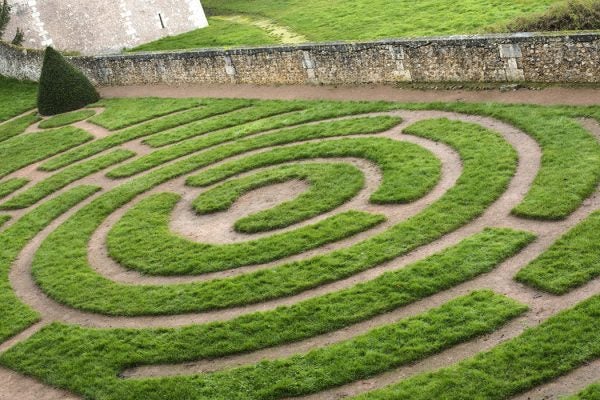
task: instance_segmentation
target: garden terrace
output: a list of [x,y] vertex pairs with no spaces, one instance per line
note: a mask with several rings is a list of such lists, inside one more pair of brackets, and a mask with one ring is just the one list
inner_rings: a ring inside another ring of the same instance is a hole
[[38,397],[103,399],[281,399],[300,396],[309,399],[436,399],[542,399],[547,393],[594,399],[600,383],[599,254],[600,107],[519,105],[488,103],[417,103],[189,98],[107,98],[85,109],[48,118],[39,117],[25,96],[0,116],[0,300],[0,377],[10,379],[0,396],[34,390]]

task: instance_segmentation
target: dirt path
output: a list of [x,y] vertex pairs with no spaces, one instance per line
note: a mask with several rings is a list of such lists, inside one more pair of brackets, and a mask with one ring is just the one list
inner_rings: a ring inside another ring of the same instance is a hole
[[26,377],[4,368],[0,367],[0,400],[75,400],[80,398],[68,392],[50,387],[39,382],[34,379]]
[[304,36],[291,30],[289,27],[281,25],[272,20],[256,16],[244,15],[224,15],[222,16],[214,16],[210,18],[214,19],[231,22],[244,25],[254,26],[264,31],[270,36],[277,40],[282,44],[294,44],[306,42],[309,40]]
[[[385,213],[389,221],[382,226],[330,245],[272,263],[194,277],[149,277],[124,269],[108,257],[105,243],[107,233],[123,214],[141,199],[153,193],[171,191],[182,194],[184,199],[174,212],[171,224],[173,230],[193,240],[207,240],[211,230],[197,231],[202,218],[188,212],[189,202],[203,190],[184,187],[185,175],[155,188],[109,216],[93,236],[89,248],[90,263],[98,272],[112,280],[133,284],[167,284],[219,278],[275,266],[282,263],[346,247],[417,213],[440,197],[454,185],[462,170],[461,162],[455,151],[444,145],[402,134],[402,129],[420,120],[443,117],[476,123],[498,132],[516,149],[519,159],[517,171],[505,193],[474,221],[430,244],[422,246],[406,255],[345,279],[288,297],[251,305],[213,312],[159,317],[110,317],[79,311],[54,302],[39,289],[31,277],[30,269],[33,255],[45,238],[63,222],[97,196],[87,200],[58,219],[27,245],[10,272],[10,281],[18,297],[42,314],[42,321],[11,340],[0,345],[0,352],[23,340],[51,321],[60,321],[94,327],[171,327],[231,319],[250,312],[269,310],[346,288],[375,278],[388,271],[394,271],[455,244],[487,227],[502,226],[531,231],[538,235],[538,239],[526,249],[504,262],[493,271],[478,278],[396,310],[339,330],[298,342],[216,360],[172,365],[156,365],[127,370],[125,375],[130,377],[181,374],[211,371],[304,352],[358,336],[378,326],[382,326],[419,313],[477,289],[488,288],[529,305],[530,311],[490,335],[459,345],[409,366],[396,369],[367,380],[356,382],[305,398],[318,399],[335,399],[384,386],[420,372],[449,365],[518,335],[527,327],[534,326],[559,311],[600,292],[600,280],[596,280],[564,296],[553,296],[516,283],[513,279],[516,272],[546,249],[563,233],[600,207],[600,190],[589,198],[584,205],[564,221],[544,222],[520,219],[510,215],[511,209],[519,203],[527,192],[540,166],[541,150],[532,138],[515,128],[490,118],[432,111],[411,112],[401,111],[391,113],[402,116],[405,122],[389,131],[376,135],[415,143],[426,148],[442,161],[443,167],[441,180],[429,194],[412,204],[384,207],[370,205],[367,200],[382,179],[379,170],[365,160],[337,159],[351,162],[364,172],[367,180],[366,188],[347,205],[303,223],[309,224],[349,208]],[[0,368],[0,384],[6,382],[10,389],[0,389],[0,399],[12,399],[17,392],[20,399],[70,398],[18,375]],[[591,364],[519,398],[542,399],[549,393],[571,394],[578,389],[581,382],[600,380],[600,369]],[[292,185],[276,196],[270,188],[260,189],[239,200],[233,209],[236,218],[250,211],[243,205],[250,202],[258,209],[296,195],[304,188]],[[234,220],[233,216],[224,215],[210,222],[211,226],[217,225],[221,235],[214,240],[219,243],[237,242],[245,239],[227,231]],[[70,185],[52,196],[56,196],[72,187],[83,183],[100,185],[107,190],[124,182],[107,179],[101,172]],[[36,164],[17,172],[15,176],[33,176],[34,183],[49,175],[35,172]],[[151,150],[138,139],[123,146],[134,150],[141,156]],[[97,137],[107,136],[109,132],[84,122],[75,125],[92,132]],[[600,138],[600,127],[595,121],[583,120],[584,126]],[[153,95],[183,95],[188,88],[174,94],[172,87],[168,92],[152,91]],[[249,152],[226,160],[230,161],[257,152]],[[11,213],[15,218],[23,214],[24,210]],[[593,95],[600,97],[600,90]]]
[[389,85],[331,86],[296,85],[292,86],[266,86],[235,84],[214,84],[208,85],[191,84],[183,86],[155,85],[137,86],[104,87],[99,89],[103,97],[142,97],[147,96],[184,98],[189,97],[214,97],[295,100],[299,99],[314,100],[380,100],[406,102],[450,102],[454,101],[516,103],[550,105],[558,104],[573,105],[600,105],[600,89],[594,88],[585,88],[579,89],[554,87],[541,90],[520,89],[515,91],[485,90],[478,91],[464,90],[418,90],[397,88]]

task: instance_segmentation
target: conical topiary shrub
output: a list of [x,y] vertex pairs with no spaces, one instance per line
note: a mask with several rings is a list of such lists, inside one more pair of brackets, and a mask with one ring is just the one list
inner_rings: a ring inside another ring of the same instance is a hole
[[89,80],[78,70],[65,60],[63,56],[51,47],[47,47],[45,53],[44,61],[40,79],[38,95],[38,110],[43,115],[53,115],[78,109],[92,103],[96,102],[101,98]]

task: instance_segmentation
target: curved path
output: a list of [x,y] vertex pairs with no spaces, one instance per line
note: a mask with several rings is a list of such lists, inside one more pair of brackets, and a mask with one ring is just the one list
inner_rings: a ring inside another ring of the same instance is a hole
[[[561,297],[553,296],[516,283],[513,278],[517,271],[540,254],[565,232],[600,207],[600,190],[596,191],[582,206],[565,220],[554,222],[531,221],[511,216],[510,211],[523,200],[540,167],[541,149],[532,138],[514,127],[490,118],[434,111],[395,111],[386,114],[401,116],[404,122],[389,131],[374,135],[417,144],[432,152],[442,163],[442,175],[440,181],[427,195],[416,201],[405,205],[373,205],[368,202],[369,195],[375,191],[381,181],[381,174],[378,168],[369,162],[352,158],[326,159],[353,163],[366,176],[366,186],[353,200],[334,210],[287,229],[282,232],[315,222],[342,211],[353,209],[383,214],[388,218],[384,224],[341,241],[270,263],[192,277],[151,277],[123,268],[108,256],[105,244],[108,231],[124,214],[142,199],[154,193],[169,191],[181,194],[183,199],[175,209],[170,225],[172,230],[193,240],[217,243],[233,243],[262,236],[237,234],[228,229],[239,217],[293,197],[305,190],[305,183],[294,181],[253,191],[239,199],[229,213],[200,217],[189,211],[189,204],[201,192],[210,188],[191,188],[184,185],[187,175],[157,186],[112,214],[94,234],[89,245],[89,261],[96,271],[113,281],[134,284],[167,284],[199,281],[238,275],[346,247],[365,239],[421,211],[453,187],[462,171],[461,161],[457,153],[448,146],[401,133],[405,128],[419,121],[441,117],[478,124],[502,135],[518,153],[518,168],[507,189],[482,215],[464,226],[427,245],[421,246],[405,255],[344,279],[290,296],[251,305],[212,312],[156,317],[111,317],[76,310],[58,303],[47,297],[35,283],[30,272],[32,258],[43,240],[62,223],[99,195],[93,196],[54,221],[27,245],[10,271],[10,283],[21,300],[42,314],[41,321],[0,346],[0,352],[25,339],[50,322],[58,321],[92,327],[173,327],[231,319],[251,312],[270,310],[369,281],[386,272],[396,270],[451,246],[487,227],[507,227],[534,232],[538,237],[536,241],[489,273],[409,305],[346,328],[293,343],[235,356],[175,365],[155,365],[126,370],[123,377],[158,376],[212,371],[300,353],[355,337],[372,329],[419,313],[477,289],[488,288],[529,305],[530,310],[491,334],[454,347],[411,365],[396,369],[367,380],[356,382],[307,397],[313,399],[334,399],[363,392],[384,386],[420,372],[450,365],[522,333],[525,328],[534,326],[556,313],[600,292],[600,278]],[[1,392],[6,398],[35,399],[76,398],[61,391],[55,391],[5,369],[0,369],[0,382],[6,389]],[[596,362],[575,371],[548,385],[544,385],[516,398],[542,399],[549,394],[570,394],[581,388],[582,383],[600,380],[600,369]],[[106,190],[122,185],[124,181],[107,179],[102,171],[69,185],[48,198],[50,199],[79,184],[94,184]],[[6,177],[27,177],[34,184],[53,174],[36,170],[41,161]],[[114,133],[87,122],[73,124],[100,138]],[[139,139],[120,146],[137,152],[138,157],[153,151]],[[583,125],[600,139],[600,128],[596,122],[584,119]],[[207,168],[267,150],[262,149],[224,160]],[[13,218],[6,227],[29,210],[7,211]],[[216,236],[212,230],[201,230],[202,226],[218,227]],[[27,131],[34,132],[38,129],[34,126]]]

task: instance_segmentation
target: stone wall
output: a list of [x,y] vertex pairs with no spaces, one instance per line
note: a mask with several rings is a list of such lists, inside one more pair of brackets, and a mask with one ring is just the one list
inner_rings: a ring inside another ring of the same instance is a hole
[[5,37],[12,38],[17,28],[24,30],[26,47],[41,48],[51,45],[60,50],[76,51],[82,54],[118,53],[124,48],[129,48],[170,35],[174,35],[207,26],[208,23],[199,0],[8,0],[14,9]]
[[[197,83],[298,84],[344,84],[412,82],[547,82],[592,83],[600,82],[600,34],[581,34],[569,35],[549,35],[527,34],[425,38],[410,40],[391,40],[357,43],[312,44],[226,50],[208,50],[85,57],[74,57],[70,60],[78,66],[98,85],[176,84]],[[0,74],[35,80],[39,73],[40,57],[38,52],[25,52],[3,44],[0,48]]]

